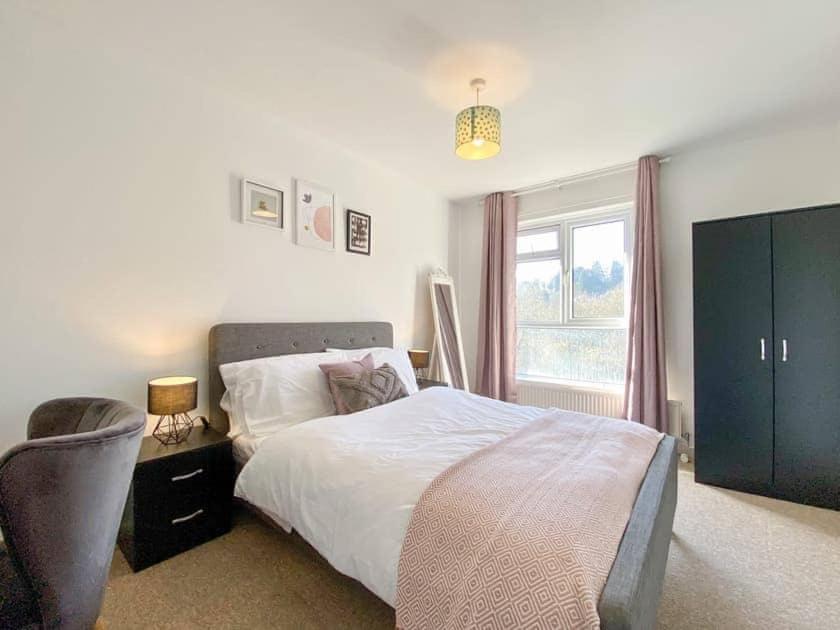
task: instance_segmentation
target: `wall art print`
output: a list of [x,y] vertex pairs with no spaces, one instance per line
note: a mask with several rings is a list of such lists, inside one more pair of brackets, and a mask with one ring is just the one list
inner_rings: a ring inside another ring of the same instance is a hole
[[370,255],[371,253],[372,231],[371,216],[351,209],[347,209],[345,226],[346,234],[346,251],[359,254]]
[[332,192],[315,184],[298,179],[295,183],[296,203],[296,243],[302,246],[331,251],[334,251],[334,196]]

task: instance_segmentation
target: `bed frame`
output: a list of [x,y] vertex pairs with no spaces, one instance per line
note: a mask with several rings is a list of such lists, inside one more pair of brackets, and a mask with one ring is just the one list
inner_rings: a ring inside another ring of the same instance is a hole
[[[677,446],[674,437],[666,436],[661,442],[649,466],[598,605],[602,628],[608,630],[650,629],[654,627],[663,583],[677,499]],[[353,349],[376,346],[393,348],[393,327],[388,322],[328,322],[324,323],[227,323],[214,326],[209,332],[209,421],[216,430],[227,433],[229,425],[227,416],[219,405],[225,389],[217,367],[225,363],[285,354],[321,352],[330,347]]]

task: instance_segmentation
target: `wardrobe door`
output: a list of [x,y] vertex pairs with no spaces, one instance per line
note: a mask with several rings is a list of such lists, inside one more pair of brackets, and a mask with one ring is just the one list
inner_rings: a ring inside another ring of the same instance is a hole
[[772,266],[770,217],[750,218],[695,224],[693,231],[694,287],[695,473],[697,481],[751,492],[766,493],[771,490],[773,458]]
[[778,494],[791,500],[840,509],[840,207],[777,215],[773,220],[775,325],[775,484]]

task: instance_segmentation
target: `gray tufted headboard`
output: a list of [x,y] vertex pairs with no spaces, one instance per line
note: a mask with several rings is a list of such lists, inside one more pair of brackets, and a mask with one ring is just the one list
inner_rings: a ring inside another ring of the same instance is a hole
[[218,369],[221,364],[287,354],[321,352],[328,347],[342,348],[393,347],[393,325],[387,322],[318,322],[314,323],[225,323],[214,326],[209,333],[209,421],[216,430],[226,434],[229,429],[228,415],[219,407],[225,388]]

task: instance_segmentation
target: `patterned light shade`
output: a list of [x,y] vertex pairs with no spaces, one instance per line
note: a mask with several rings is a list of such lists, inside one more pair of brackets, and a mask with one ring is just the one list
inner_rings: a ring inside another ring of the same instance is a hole
[[485,105],[474,105],[463,110],[456,116],[456,155],[464,159],[477,160],[493,157],[501,151],[501,115],[499,110],[493,107]]

